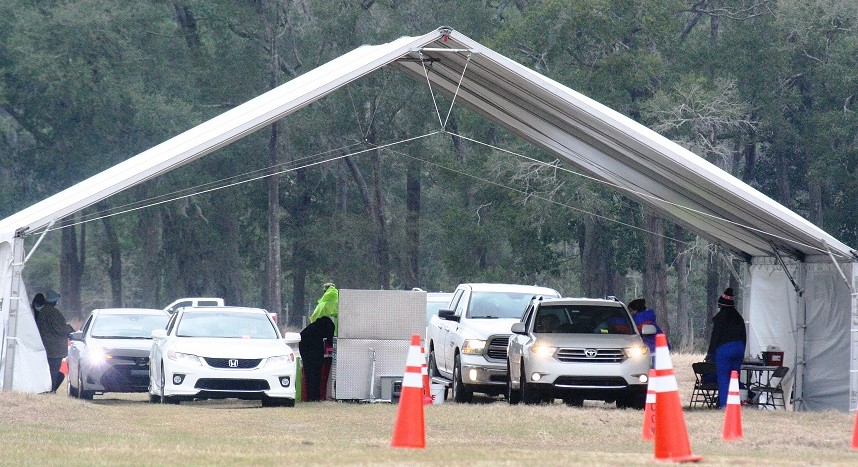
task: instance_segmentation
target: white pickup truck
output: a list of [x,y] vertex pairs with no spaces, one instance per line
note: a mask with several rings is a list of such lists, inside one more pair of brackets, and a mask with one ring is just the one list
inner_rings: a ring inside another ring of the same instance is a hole
[[470,402],[474,391],[494,395],[505,394],[507,385],[507,347],[513,323],[519,322],[531,299],[536,296],[559,297],[559,293],[554,289],[534,286],[499,284],[467,283],[458,285],[447,309],[441,309],[437,315],[432,317],[428,326],[426,339],[429,358],[428,364],[430,376],[436,379],[448,379],[452,386],[452,398],[457,402]]

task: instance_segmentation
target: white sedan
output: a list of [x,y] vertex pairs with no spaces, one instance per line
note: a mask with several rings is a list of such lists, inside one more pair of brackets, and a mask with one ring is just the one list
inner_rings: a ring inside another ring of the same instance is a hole
[[294,406],[296,394],[296,355],[290,345],[300,341],[299,333],[288,333],[283,337],[266,311],[262,309],[235,307],[185,307],[173,314],[166,328],[152,331],[153,342],[150,354],[150,372],[149,393],[151,402],[177,403],[183,400],[236,398],[261,401],[263,406]]

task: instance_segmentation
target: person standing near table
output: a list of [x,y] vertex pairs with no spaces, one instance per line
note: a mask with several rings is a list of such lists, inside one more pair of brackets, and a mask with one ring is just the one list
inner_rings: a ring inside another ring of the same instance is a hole
[[709,346],[705,360],[716,362],[716,373],[719,390],[719,398],[718,409],[722,408],[726,405],[729,389],[729,385],[732,371],[739,371],[744,357],[747,338],[745,324],[743,317],[734,306],[734,294],[732,288],[727,288],[718,299],[719,312],[714,316],[712,332]]

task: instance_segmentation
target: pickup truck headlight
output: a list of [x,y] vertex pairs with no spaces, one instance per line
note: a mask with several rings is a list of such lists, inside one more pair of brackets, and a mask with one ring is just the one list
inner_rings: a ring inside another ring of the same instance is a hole
[[462,353],[467,354],[482,354],[486,346],[486,340],[468,339],[464,341],[462,349]]
[[549,357],[553,355],[556,351],[556,347],[536,343],[531,347],[531,351],[535,354],[540,357]]
[[646,345],[640,344],[642,345],[635,345],[624,349],[626,354],[628,358],[634,358],[644,356],[648,354],[649,350]]

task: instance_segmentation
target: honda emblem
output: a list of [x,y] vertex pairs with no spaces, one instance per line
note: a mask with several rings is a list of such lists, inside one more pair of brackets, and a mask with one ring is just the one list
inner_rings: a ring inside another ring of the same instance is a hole
[[229,359],[228,362],[228,366],[231,368],[237,368],[238,366],[238,360],[236,359]]

